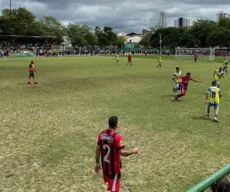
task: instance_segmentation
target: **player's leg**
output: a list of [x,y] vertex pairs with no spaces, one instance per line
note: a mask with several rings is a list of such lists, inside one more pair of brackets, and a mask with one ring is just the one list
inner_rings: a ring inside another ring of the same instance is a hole
[[32,74],[33,73],[29,72],[28,83],[29,84],[30,84],[30,80],[32,76]]
[[178,83],[180,82],[176,83],[176,87],[174,89],[175,95],[178,91],[179,89],[180,91],[180,83]]
[[33,71],[32,74],[34,84],[37,84],[34,73]]
[[175,98],[175,100],[179,100],[177,99],[179,98],[186,95],[187,91],[188,90],[186,90],[182,87],[181,93],[176,95]]
[[210,109],[212,105],[212,103],[208,103],[207,112],[207,113],[206,117],[210,117]]
[[220,120],[218,120],[219,106],[216,102],[214,105],[215,114],[214,117],[214,121],[218,122]]
[[120,175],[115,175],[115,177],[114,178],[110,178],[108,182],[108,186],[107,190],[111,192],[119,192],[120,188],[120,179],[121,179]]

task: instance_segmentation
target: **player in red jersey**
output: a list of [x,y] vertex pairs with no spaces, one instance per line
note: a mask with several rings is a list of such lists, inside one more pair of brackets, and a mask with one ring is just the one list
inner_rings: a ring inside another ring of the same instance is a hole
[[130,53],[128,56],[128,60],[127,65],[131,65],[132,67],[132,57]]
[[101,155],[101,161],[104,180],[105,183],[108,183],[108,187],[107,190],[111,192],[118,192],[120,188],[121,168],[121,162],[120,155],[123,156],[129,156],[133,154],[137,154],[140,150],[137,148],[135,148],[130,151],[128,151],[124,150],[125,147],[123,142],[122,137],[119,133],[115,132],[118,127],[118,118],[115,116],[113,116],[109,118],[109,128],[103,131],[99,134],[97,142],[96,155],[96,162],[95,173],[99,173],[100,168],[99,159]]
[[[187,76],[181,76],[182,82],[182,86],[181,93],[176,95],[175,98],[175,100],[178,100],[178,98],[186,95],[189,81],[191,80],[195,82],[201,82],[196,80],[195,80],[191,77],[191,73],[188,72],[186,75]],[[177,79],[178,78],[173,78],[173,80]]]
[[194,61],[197,62],[198,56],[198,54],[196,52],[193,57],[194,57]]

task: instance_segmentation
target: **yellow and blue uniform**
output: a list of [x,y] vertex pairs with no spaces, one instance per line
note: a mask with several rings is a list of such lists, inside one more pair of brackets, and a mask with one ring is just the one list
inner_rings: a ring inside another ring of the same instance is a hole
[[219,88],[215,86],[210,86],[212,87],[209,87],[207,91],[208,95],[208,104],[211,108],[213,106],[215,110],[218,108],[219,108],[219,104],[221,95],[220,89]]
[[182,80],[181,75],[182,77],[182,72],[180,71],[178,72],[176,71],[173,76],[175,76],[173,77],[177,79],[175,79],[176,83],[176,88],[174,90],[175,93],[177,93],[177,91],[182,89]]

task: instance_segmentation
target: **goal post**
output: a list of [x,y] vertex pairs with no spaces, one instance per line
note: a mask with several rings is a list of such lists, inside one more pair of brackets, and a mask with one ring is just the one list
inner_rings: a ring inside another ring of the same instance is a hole
[[187,191],[188,192],[229,192],[230,190],[230,164],[229,164],[224,167],[216,172],[212,175],[207,178],[200,183],[195,186]]
[[175,50],[175,59],[178,60],[192,60],[193,58],[193,56],[196,52],[198,55],[198,60],[207,61],[213,62],[215,59],[215,48],[185,48],[177,47]]

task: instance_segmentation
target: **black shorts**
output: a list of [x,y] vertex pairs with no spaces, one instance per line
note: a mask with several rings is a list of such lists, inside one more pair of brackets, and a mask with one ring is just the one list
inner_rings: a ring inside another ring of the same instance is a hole
[[197,58],[194,58],[195,63],[197,60]]
[[30,71],[29,74],[30,77],[34,77],[34,72],[32,71]]

